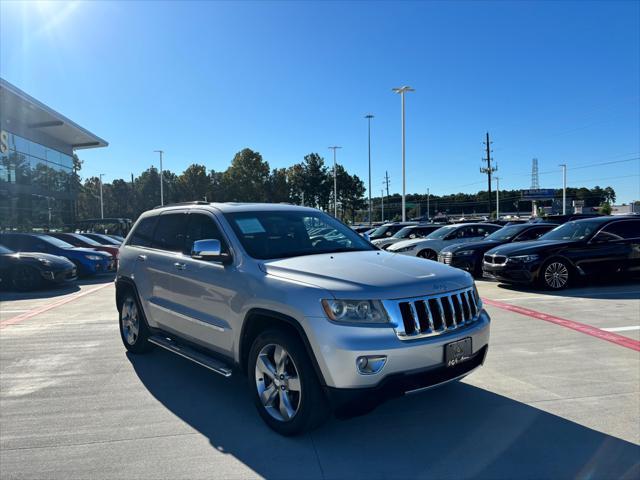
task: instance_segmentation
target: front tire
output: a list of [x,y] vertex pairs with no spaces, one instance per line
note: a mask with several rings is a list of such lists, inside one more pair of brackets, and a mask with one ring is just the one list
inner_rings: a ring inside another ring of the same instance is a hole
[[248,379],[254,401],[259,414],[268,426],[279,434],[286,436],[296,435],[314,429],[324,421],[328,413],[327,402],[311,361],[301,341],[296,335],[284,330],[269,330],[258,335],[250,349],[248,363]]
[[435,251],[428,249],[426,249],[419,252],[418,252],[417,256],[428,260],[437,261],[437,255]]
[[119,309],[119,319],[120,333],[123,343],[127,350],[133,353],[144,353],[152,349],[153,345],[147,341],[151,333],[148,327],[141,308],[135,294],[129,291],[125,293]]
[[24,292],[34,290],[38,288],[42,285],[42,280],[38,271],[34,268],[27,266],[19,266],[14,269],[11,278],[13,287],[18,291]]
[[571,278],[571,267],[566,261],[559,259],[552,259],[544,264],[540,272],[540,276],[539,281],[544,288],[551,290],[561,290],[569,286]]

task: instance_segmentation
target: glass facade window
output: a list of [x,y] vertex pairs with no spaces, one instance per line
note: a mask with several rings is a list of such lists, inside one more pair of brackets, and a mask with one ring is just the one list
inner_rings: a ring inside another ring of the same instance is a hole
[[23,229],[61,226],[73,222],[73,207],[75,196],[71,185],[73,161],[71,156],[57,150],[8,132],[8,150],[4,153],[0,153],[0,228],[18,228]]

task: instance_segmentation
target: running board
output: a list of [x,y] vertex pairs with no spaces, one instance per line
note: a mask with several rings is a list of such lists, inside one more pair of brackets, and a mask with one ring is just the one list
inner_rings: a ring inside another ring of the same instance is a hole
[[158,335],[153,335],[147,339],[151,343],[167,350],[191,361],[225,377],[229,377],[232,375],[232,371],[230,367],[221,361],[214,358],[185,345],[182,345],[164,336]]

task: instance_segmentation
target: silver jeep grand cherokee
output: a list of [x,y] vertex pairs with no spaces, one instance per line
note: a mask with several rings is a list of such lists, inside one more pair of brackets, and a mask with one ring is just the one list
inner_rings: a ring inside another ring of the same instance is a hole
[[235,370],[245,373],[259,414],[272,429],[284,435],[296,434],[319,425],[331,410],[342,416],[369,410],[385,398],[438,385],[465,376],[483,363],[488,347],[490,322],[469,274],[439,263],[378,250],[342,223],[316,209],[276,204],[192,203],[157,208],[142,214],[121,248],[116,291],[121,336],[127,350],[140,354],[158,345],[227,377]]

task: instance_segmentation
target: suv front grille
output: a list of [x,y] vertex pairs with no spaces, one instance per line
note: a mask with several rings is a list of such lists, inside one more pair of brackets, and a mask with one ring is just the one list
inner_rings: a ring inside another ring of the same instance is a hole
[[407,340],[429,336],[436,336],[450,331],[459,329],[472,323],[477,320],[481,309],[481,302],[474,287],[440,295],[403,300],[385,301],[385,306],[396,326],[396,333],[401,340]]

